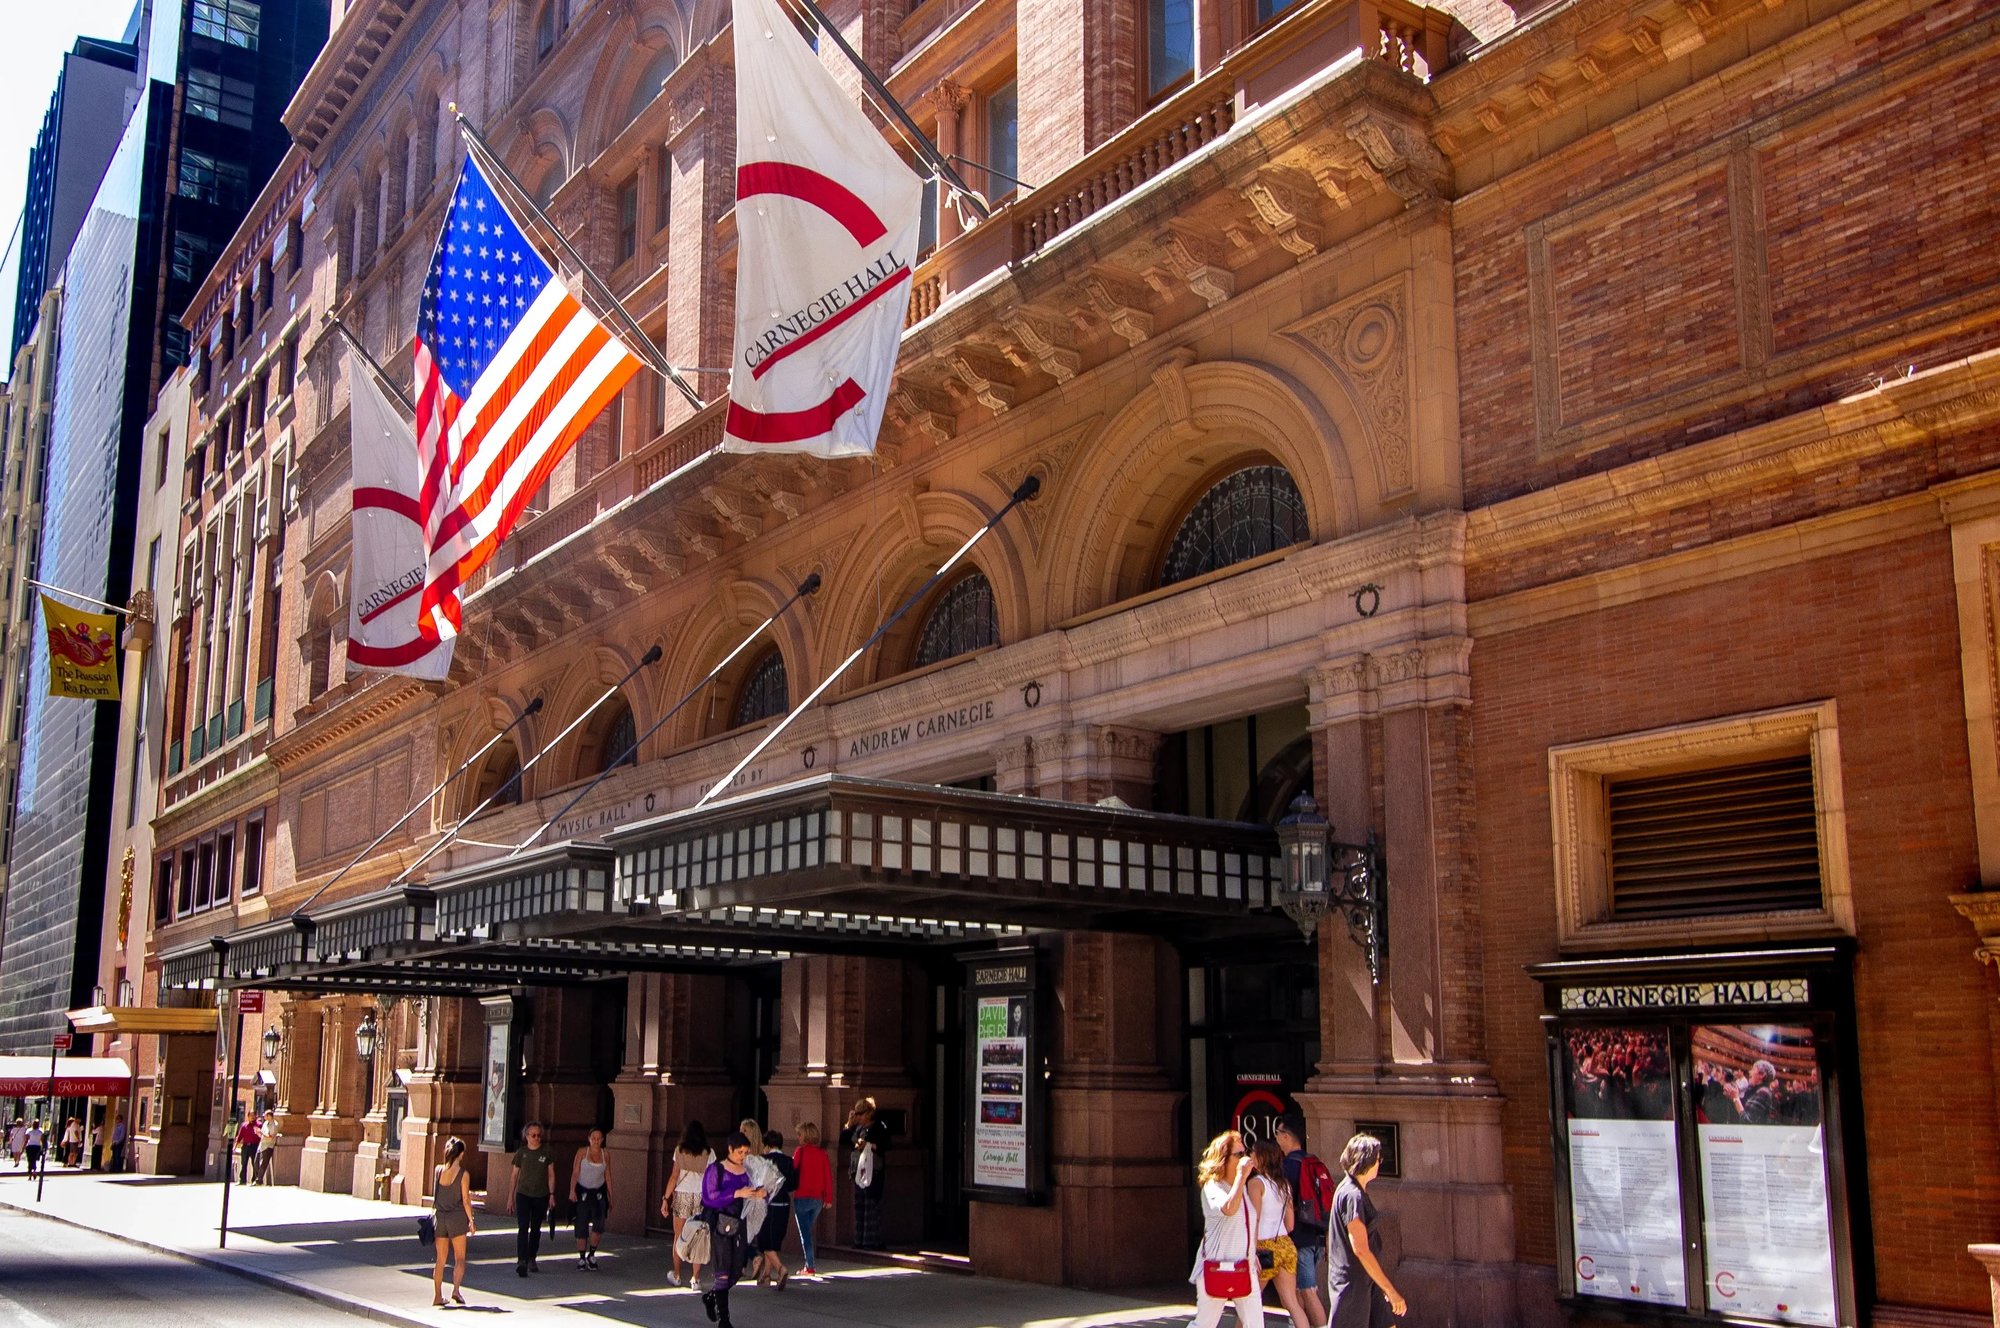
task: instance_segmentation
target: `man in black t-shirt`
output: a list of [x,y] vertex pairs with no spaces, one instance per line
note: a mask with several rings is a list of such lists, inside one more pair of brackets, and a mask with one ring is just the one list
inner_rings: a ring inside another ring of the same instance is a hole
[[511,1206],[517,1220],[517,1275],[524,1278],[539,1270],[537,1260],[541,1236],[541,1223],[549,1208],[553,1185],[553,1154],[544,1141],[542,1125],[531,1121],[524,1129],[522,1147],[512,1156],[513,1190]]

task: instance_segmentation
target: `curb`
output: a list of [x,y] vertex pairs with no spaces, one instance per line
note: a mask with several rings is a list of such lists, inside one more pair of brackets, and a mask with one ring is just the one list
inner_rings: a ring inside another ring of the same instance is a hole
[[394,1310],[359,1301],[276,1274],[245,1265],[217,1251],[212,1253],[192,1251],[93,1226],[87,1222],[0,1199],[0,1209],[35,1217],[93,1233],[165,1256],[199,1264],[376,1322],[414,1328],[435,1328],[435,1320],[409,1316]]

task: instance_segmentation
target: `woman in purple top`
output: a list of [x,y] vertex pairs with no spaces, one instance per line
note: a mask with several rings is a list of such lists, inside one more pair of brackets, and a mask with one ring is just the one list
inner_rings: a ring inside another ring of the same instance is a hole
[[709,1166],[702,1183],[702,1215],[711,1232],[713,1289],[701,1297],[708,1319],[723,1328],[731,1328],[728,1291],[742,1269],[745,1248],[756,1234],[744,1231],[742,1220],[743,1200],[767,1198],[765,1191],[752,1185],[745,1163],[752,1147],[744,1133],[738,1132],[729,1135],[723,1157]]

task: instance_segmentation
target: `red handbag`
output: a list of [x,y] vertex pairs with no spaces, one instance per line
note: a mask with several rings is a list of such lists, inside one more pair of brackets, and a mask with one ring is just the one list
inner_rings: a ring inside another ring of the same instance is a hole
[[1251,1296],[1255,1289],[1255,1243],[1250,1223],[1248,1196],[1244,1195],[1241,1205],[1246,1231],[1246,1252],[1243,1258],[1231,1260],[1202,1259],[1202,1286],[1204,1293],[1212,1299],[1230,1301]]

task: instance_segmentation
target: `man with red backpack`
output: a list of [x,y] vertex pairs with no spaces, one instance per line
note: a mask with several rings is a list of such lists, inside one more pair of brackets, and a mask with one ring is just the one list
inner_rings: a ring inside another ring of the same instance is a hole
[[1297,1251],[1296,1280],[1302,1306],[1310,1322],[1298,1328],[1321,1328],[1328,1316],[1318,1286],[1327,1251],[1328,1229],[1337,1183],[1322,1160],[1305,1150],[1305,1126],[1301,1117],[1289,1114],[1278,1119],[1274,1133],[1275,1140],[1284,1153],[1284,1171],[1294,1203],[1292,1238]]

